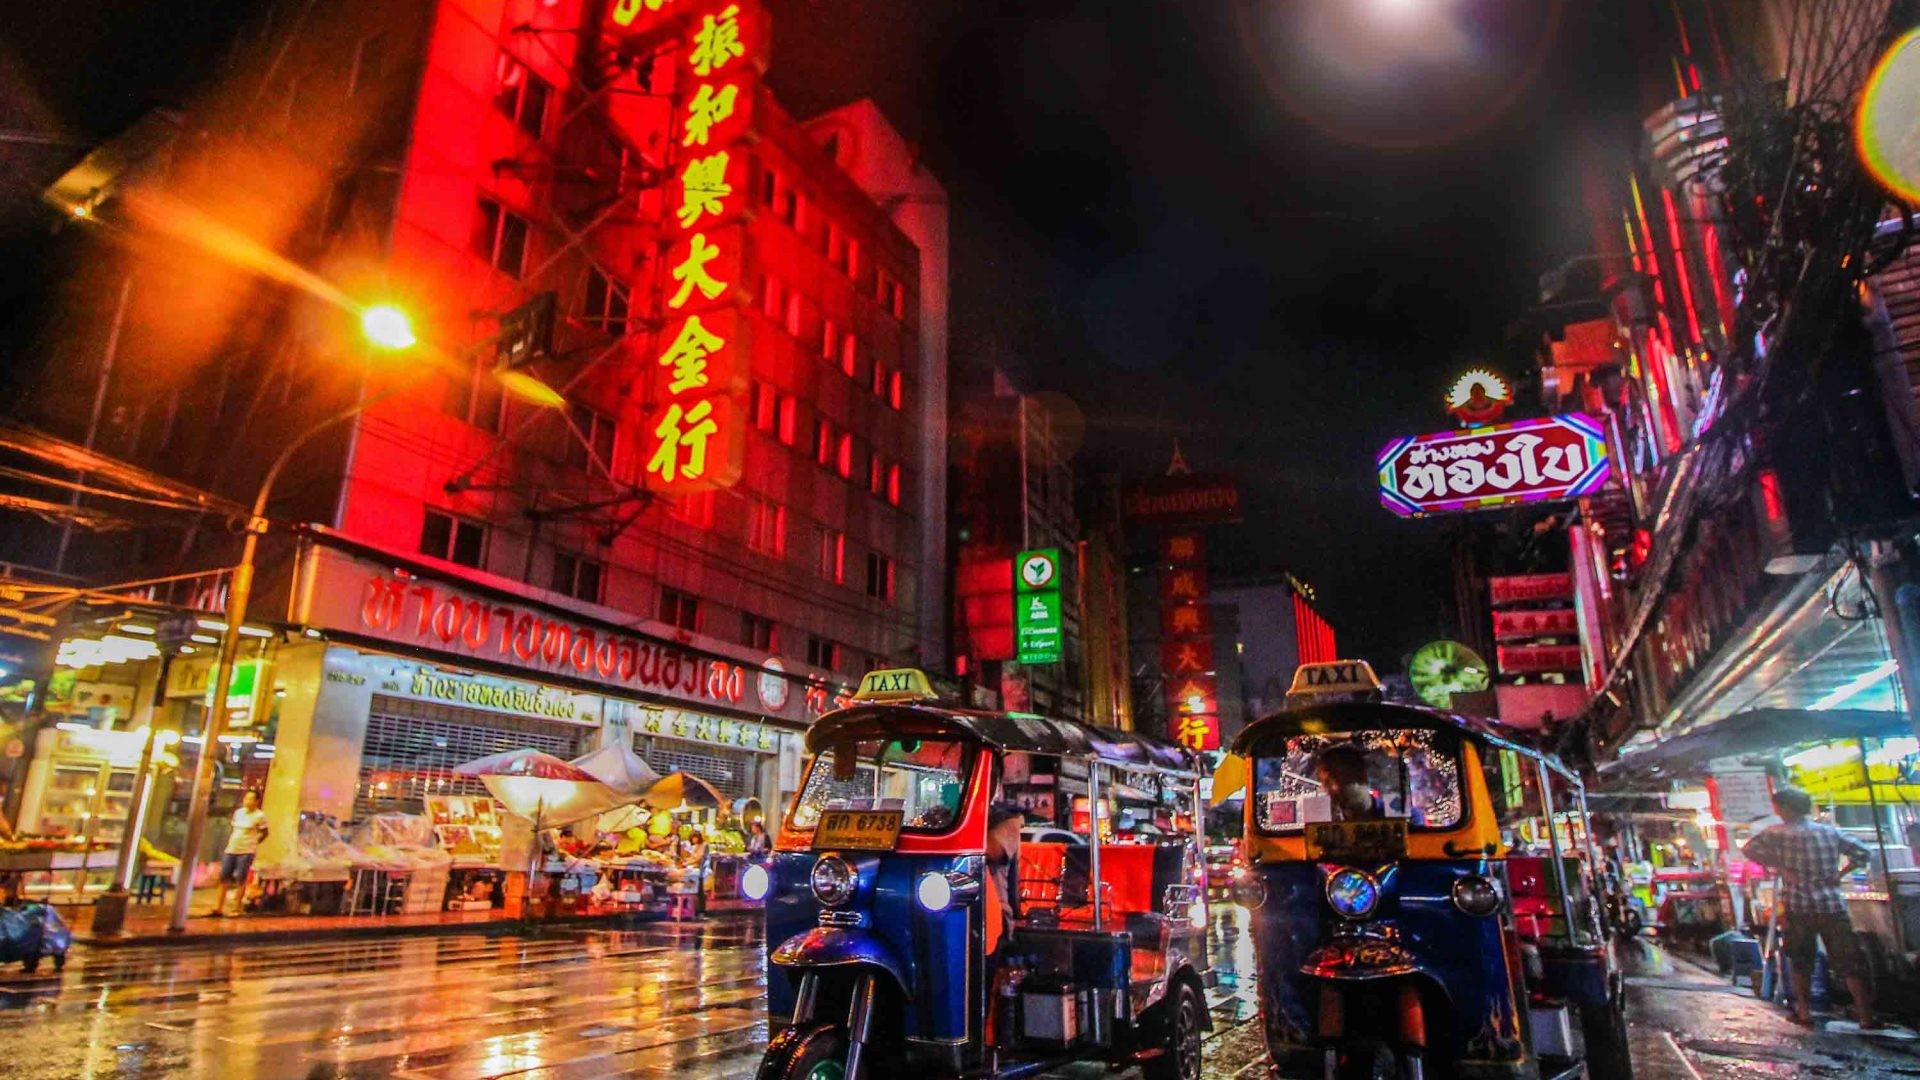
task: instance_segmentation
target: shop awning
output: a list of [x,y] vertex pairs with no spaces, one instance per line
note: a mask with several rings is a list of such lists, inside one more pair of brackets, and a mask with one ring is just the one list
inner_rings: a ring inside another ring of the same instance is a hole
[[1702,775],[1712,760],[1788,750],[1804,745],[1843,739],[1896,737],[1913,733],[1903,713],[1862,709],[1759,708],[1729,716],[1716,724],[1627,753],[1603,771],[1608,780],[1617,783],[1636,777],[1674,777]]

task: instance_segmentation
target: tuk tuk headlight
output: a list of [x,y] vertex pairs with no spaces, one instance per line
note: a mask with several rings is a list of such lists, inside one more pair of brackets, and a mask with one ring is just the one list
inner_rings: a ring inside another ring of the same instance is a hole
[[739,891],[745,900],[757,902],[765,899],[770,889],[770,876],[768,870],[764,865],[754,863],[748,865],[742,870],[739,880]]
[[916,896],[921,906],[927,911],[936,913],[944,911],[953,903],[953,888],[946,875],[938,872],[928,872],[921,875],[916,884]]
[[1330,875],[1325,886],[1326,898],[1337,914],[1349,919],[1363,919],[1372,914],[1380,899],[1380,887],[1372,875],[1356,868],[1343,868]]
[[1501,898],[1497,885],[1489,879],[1476,875],[1467,875],[1456,880],[1451,889],[1451,899],[1459,910],[1471,916],[1482,917],[1493,915],[1500,908]]
[[841,906],[851,899],[855,891],[857,880],[855,873],[846,861],[839,856],[830,854],[821,857],[815,864],[810,874],[810,885],[817,900],[823,905],[829,907]]
[[1265,883],[1257,876],[1243,870],[1236,872],[1236,877],[1230,888],[1230,894],[1234,902],[1251,911],[1259,908],[1266,902],[1268,895]]

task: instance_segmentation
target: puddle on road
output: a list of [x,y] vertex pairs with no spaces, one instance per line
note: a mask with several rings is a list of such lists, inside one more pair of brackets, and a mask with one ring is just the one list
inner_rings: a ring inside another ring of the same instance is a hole
[[1906,1076],[1920,1077],[1920,1064],[1913,1067],[1888,1066],[1884,1061],[1865,1056],[1851,1057],[1815,1051],[1805,1051],[1775,1045],[1695,1039],[1682,1039],[1677,1042],[1687,1052],[1713,1058],[1743,1072],[1758,1067],[1773,1075],[1803,1075],[1817,1077]]

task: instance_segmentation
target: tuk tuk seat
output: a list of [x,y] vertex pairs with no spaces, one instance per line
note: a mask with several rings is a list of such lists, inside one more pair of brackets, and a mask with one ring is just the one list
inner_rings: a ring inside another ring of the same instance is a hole
[[[1061,928],[1090,928],[1093,921],[1088,885],[1091,869],[1088,849],[1077,845],[1033,842],[1020,845],[1019,890],[1022,911],[1054,910]],[[1158,851],[1171,850],[1148,845],[1102,844],[1100,850],[1103,885],[1102,923],[1115,928],[1128,924],[1131,916],[1156,913],[1155,887],[1163,859],[1155,858]]]

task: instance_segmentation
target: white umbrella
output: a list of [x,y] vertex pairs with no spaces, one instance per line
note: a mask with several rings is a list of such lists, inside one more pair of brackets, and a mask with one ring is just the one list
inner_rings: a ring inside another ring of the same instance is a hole
[[646,790],[659,781],[660,775],[623,742],[614,742],[573,760],[571,764],[590,774],[611,788],[626,794],[637,794]]

